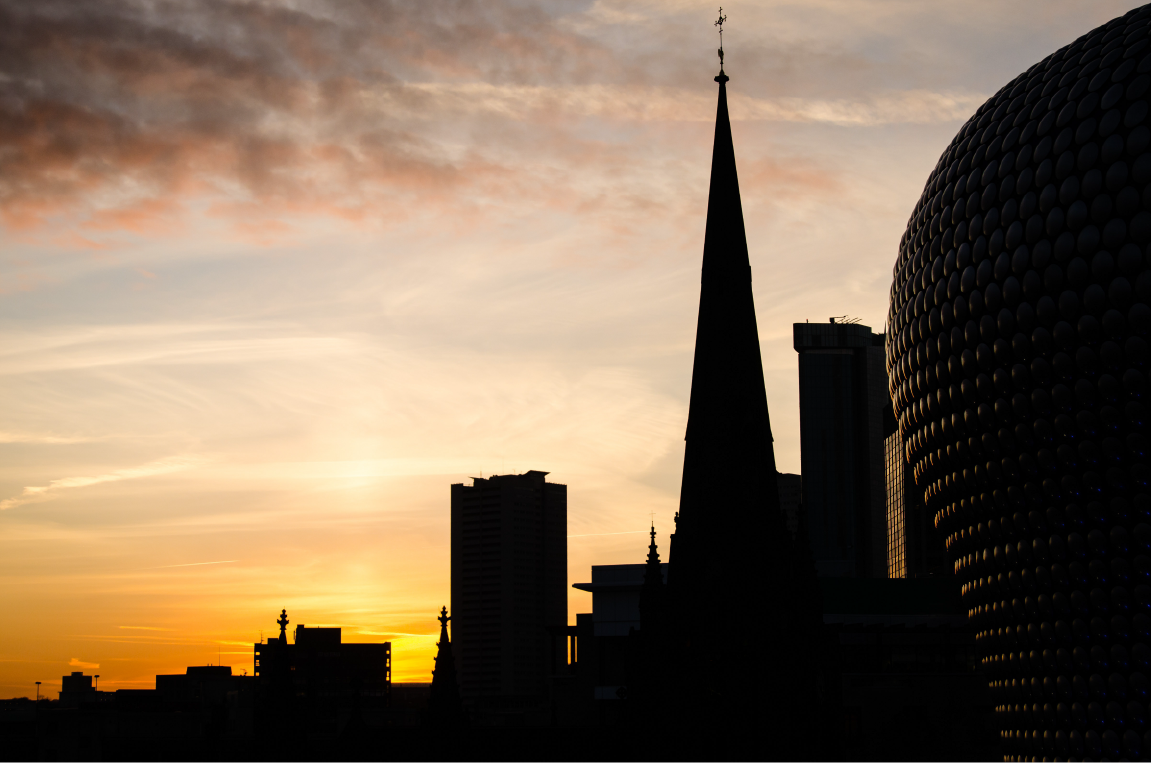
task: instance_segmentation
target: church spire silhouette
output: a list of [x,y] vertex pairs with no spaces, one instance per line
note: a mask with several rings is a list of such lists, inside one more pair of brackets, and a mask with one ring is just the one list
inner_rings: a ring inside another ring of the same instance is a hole
[[651,585],[661,587],[663,583],[660,560],[658,549],[656,542],[656,533],[653,522],[650,532],[650,539],[649,550],[646,562],[644,581],[645,586]]
[[283,609],[277,623],[280,629],[279,639],[279,643],[283,644],[287,644],[286,628],[290,621],[288,619],[286,613],[286,609]]
[[662,629],[662,620],[666,610],[665,587],[662,568],[656,540],[656,533],[653,522],[650,532],[650,543],[645,567],[644,578],[640,593],[639,605],[641,620],[641,628],[651,635],[659,635],[655,632]]
[[[794,584],[794,548],[780,509],[776,467],[752,287],[752,277],[727,99],[728,74],[717,74],[718,97],[702,264],[699,308],[679,512],[670,565],[665,631],[694,656],[693,673],[708,677],[706,690],[692,694],[667,681],[673,650],[668,642],[657,646],[665,678],[655,678],[647,696],[661,704],[671,731],[689,722],[713,728],[732,750],[712,752],[709,757],[733,756],[752,729],[767,730],[766,738],[792,739],[813,709],[809,700],[816,678],[811,672],[809,606]],[[712,636],[699,636],[701,625],[723,630],[724,647],[715,649]],[[765,658],[736,668],[731,655],[760,654]],[[734,630],[725,627],[734,612],[743,612],[741,626]],[[776,753],[785,756],[790,752],[785,741]]]
[[[751,559],[785,549],[784,528],[779,508],[775,461],[752,288],[752,279],[727,100],[727,75],[721,72],[715,79],[719,87],[703,255],[699,309],[676,542],[671,579],[673,588],[695,601],[716,600],[710,579],[719,576],[731,581],[731,564],[744,565]],[[737,556],[731,552],[743,544],[745,551]]]
[[447,627],[450,619],[445,605],[437,619],[441,625],[441,630],[430,692],[427,717],[429,724],[439,726],[462,726],[464,715],[460,697],[455,663]]

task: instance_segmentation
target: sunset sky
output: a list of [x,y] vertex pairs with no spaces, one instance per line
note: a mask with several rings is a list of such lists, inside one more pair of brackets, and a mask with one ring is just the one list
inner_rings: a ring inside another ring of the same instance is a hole
[[[590,564],[642,563],[651,514],[664,541],[678,502],[718,71],[713,3],[630,0],[354,2],[69,2],[0,0],[0,697],[34,695],[36,679],[53,699],[65,672],[100,673],[100,689],[151,688],[155,675],[218,661],[252,673],[252,643],[273,633],[280,608],[297,624],[343,626],[346,641],[393,641],[394,681],[430,681],[439,607],[449,602],[449,485],[480,475],[541,469],[569,487],[569,584],[590,579]],[[732,2],[724,37],[731,109],[777,458],[781,471],[799,472],[798,390],[790,324],[848,314],[881,331],[897,243],[929,172],[960,125],[994,91],[1050,52],[1137,4],[1112,0]],[[570,590],[569,617],[591,608],[591,594]]]

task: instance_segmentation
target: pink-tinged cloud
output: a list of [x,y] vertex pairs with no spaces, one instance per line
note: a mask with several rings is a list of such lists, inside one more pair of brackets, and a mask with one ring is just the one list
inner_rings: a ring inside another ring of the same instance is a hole
[[[677,34],[683,9],[660,14],[641,4],[627,9],[550,9],[508,2],[350,3],[312,1],[290,8],[239,2],[95,2],[0,3],[0,222],[11,230],[39,231],[62,220],[80,223],[70,245],[97,249],[101,233],[177,236],[193,202],[205,198],[241,241],[264,246],[289,240],[296,231],[290,220],[311,216],[398,224],[420,207],[467,226],[484,217],[477,198],[583,212],[616,209],[620,201],[573,187],[572,176],[603,161],[602,146],[582,129],[588,124],[709,122],[715,115],[707,77],[677,77],[684,53],[652,55],[639,46],[596,36],[606,29],[646,28],[651,35]],[[745,76],[731,107],[734,119],[862,126],[959,120],[983,99],[971,90],[889,89],[855,93],[779,93],[762,85],[775,67],[876,73],[849,55],[810,52],[801,46],[758,43],[744,53]],[[639,160],[626,156],[605,179],[622,192],[621,179],[639,173]],[[801,170],[782,178],[816,190]]]
[[[264,203],[307,203],[356,208],[355,198],[375,181],[402,192],[434,192],[476,169],[470,159],[441,157],[410,121],[364,107],[367,93],[385,97],[390,109],[421,115],[421,95],[404,90],[401,81],[439,76],[539,77],[574,65],[594,47],[585,39],[559,29],[545,12],[497,4],[426,3],[418,5],[314,2],[298,9],[219,1],[206,3],[143,3],[123,2],[0,4],[0,216],[10,228],[30,228],[84,206],[92,213],[90,228],[138,231],[163,226],[184,195],[209,192],[227,196],[236,192]],[[495,46],[504,52],[497,60],[488,55]]]

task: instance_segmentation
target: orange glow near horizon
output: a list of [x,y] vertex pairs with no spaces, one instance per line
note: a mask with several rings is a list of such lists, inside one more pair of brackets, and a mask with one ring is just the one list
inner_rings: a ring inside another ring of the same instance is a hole
[[[218,662],[252,674],[253,643],[274,635],[281,608],[295,624],[341,626],[346,641],[392,641],[394,681],[430,681],[441,605],[450,607],[449,486],[474,476],[540,470],[568,486],[569,584],[589,580],[591,564],[642,563],[653,511],[663,554],[677,504],[690,380],[715,102],[714,5],[633,0],[387,6],[310,2],[134,5],[97,0],[45,10],[33,2],[0,9],[0,475],[0,698],[54,693],[71,670],[100,675],[100,689],[151,688],[157,675]],[[799,472],[798,395],[791,324],[846,313],[881,331],[898,239],[931,167],[962,122],[997,88],[1049,52],[1134,5],[1114,0],[890,4],[874,0],[762,1],[726,11],[725,62],[777,462],[782,471]],[[591,608],[591,594],[569,589],[569,621]]]

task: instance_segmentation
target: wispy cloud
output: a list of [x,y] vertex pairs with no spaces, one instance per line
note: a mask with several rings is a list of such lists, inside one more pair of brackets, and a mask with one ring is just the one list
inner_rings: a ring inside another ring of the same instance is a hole
[[628,531],[604,533],[582,534],[572,535],[568,535],[567,538],[586,537],[590,537],[610,535],[635,534],[635,533],[648,532],[645,530],[639,530],[635,531]]
[[174,629],[157,627],[143,626],[129,626],[121,625],[117,627],[121,629],[133,630],[156,631],[170,631]]
[[[543,161],[574,172],[589,144],[577,126],[588,118],[617,124],[706,122],[714,117],[714,96],[695,79],[670,76],[684,54],[648,56],[596,37],[598,28],[573,25],[570,17],[584,15],[619,28],[644,28],[652,16],[663,17],[651,37],[683,26],[687,7],[583,11],[537,8],[495,0],[476,8],[439,2],[346,7],[318,0],[288,8],[228,2],[191,6],[95,1],[75,6],[0,6],[0,113],[7,125],[0,133],[0,217],[14,228],[39,228],[54,218],[81,219],[87,247],[103,247],[98,235],[114,232],[161,235],[174,229],[199,199],[209,198],[242,239],[265,244],[289,234],[300,215],[330,216],[346,220],[383,219],[397,195],[437,205],[452,197],[462,206],[494,189],[504,198],[538,199],[542,192],[560,203],[569,183],[534,183],[532,144],[551,145]],[[757,92],[747,83],[731,106],[734,120],[868,126],[949,122],[965,118],[986,97],[974,90],[874,82],[845,91]],[[873,62],[800,48],[805,58],[784,58],[782,83],[815,65],[826,74],[867,72]],[[783,55],[780,42],[756,42],[744,51],[745,66],[765,66],[758,58]],[[510,137],[526,125],[536,133],[527,142]],[[778,73],[752,68],[748,81]]]
[[237,562],[239,560],[225,560],[221,561],[214,561],[194,563],[190,563],[171,565],[167,565],[156,568],[157,569],[161,569],[181,567],[224,564],[233,563]]
[[182,456],[174,456],[161,459],[136,467],[128,468],[94,476],[66,477],[51,481],[48,485],[25,487],[20,495],[0,501],[0,511],[11,509],[24,504],[49,500],[61,491],[117,481],[155,476],[189,469],[201,463],[201,459]]
[[437,633],[424,634],[390,631],[356,630],[357,635],[386,636],[392,636],[416,638],[438,638],[439,634]]
[[73,657],[68,664],[69,666],[84,669],[100,669],[100,663],[91,663],[82,661],[75,657]]
[[[516,120],[544,117],[599,117],[615,121],[708,122],[715,118],[714,94],[673,87],[613,84],[530,86],[474,82],[470,83],[418,83],[405,86],[405,91],[426,96],[420,99],[402,98],[395,88],[364,92],[362,100],[394,118],[409,109],[408,118],[426,118],[486,114]],[[798,122],[859,126],[872,126],[888,124],[926,124],[964,120],[986,99],[987,94],[963,92],[938,92],[916,89],[862,94],[853,98],[825,99],[805,97],[756,98],[741,94],[731,99],[731,119],[738,121]]]
[[0,444],[75,444],[93,442],[104,438],[69,436],[60,436],[48,434],[20,433],[0,431]]

